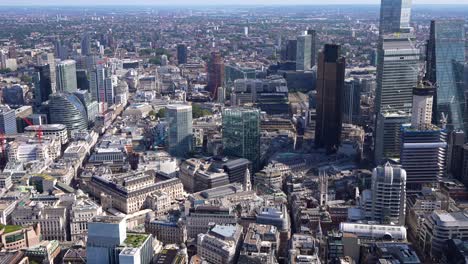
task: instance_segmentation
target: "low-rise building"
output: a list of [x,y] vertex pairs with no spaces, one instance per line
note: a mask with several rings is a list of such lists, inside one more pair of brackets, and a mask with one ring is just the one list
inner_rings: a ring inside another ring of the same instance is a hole
[[239,251],[240,240],[242,235],[242,226],[235,224],[237,225],[216,225],[209,230],[206,234],[198,234],[197,245],[197,254],[212,264],[232,264],[236,263]]

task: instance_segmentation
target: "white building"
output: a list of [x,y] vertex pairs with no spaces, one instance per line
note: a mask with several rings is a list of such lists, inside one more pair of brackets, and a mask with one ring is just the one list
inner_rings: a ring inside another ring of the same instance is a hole
[[208,233],[204,234],[199,234],[197,242],[197,254],[204,259],[210,263],[215,264],[231,264],[235,263],[235,258],[238,253],[239,249],[239,245],[240,239],[242,235],[242,226],[237,224],[235,225],[215,225]]
[[42,135],[47,135],[45,136],[51,135],[55,136],[60,140],[62,145],[64,145],[68,143],[68,135],[66,126],[62,124],[46,124],[42,125],[37,125],[27,126],[24,131],[30,134],[35,135],[40,131],[41,131]]

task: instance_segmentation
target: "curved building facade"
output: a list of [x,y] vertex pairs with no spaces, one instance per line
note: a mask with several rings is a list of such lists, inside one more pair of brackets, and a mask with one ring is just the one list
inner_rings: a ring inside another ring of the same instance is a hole
[[85,130],[87,129],[87,114],[85,106],[81,102],[78,97],[73,94],[65,93],[57,93],[50,96],[49,101],[49,110],[50,122],[53,124],[62,124],[66,126],[69,133],[74,131]]

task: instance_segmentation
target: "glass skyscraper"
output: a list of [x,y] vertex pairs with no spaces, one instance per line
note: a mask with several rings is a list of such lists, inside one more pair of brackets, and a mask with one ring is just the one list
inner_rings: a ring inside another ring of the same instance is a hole
[[385,34],[399,32],[409,32],[410,28],[411,6],[411,0],[381,0],[380,19],[380,35],[382,36]]
[[258,172],[260,165],[260,110],[253,108],[228,108],[223,110],[222,117],[224,155],[233,156],[249,159],[252,163],[253,171]]
[[312,39],[312,35],[302,35],[297,38],[296,61],[296,70],[301,71],[306,71],[311,69]]
[[442,112],[448,117],[447,126],[450,129],[466,129],[463,119],[464,103],[464,97],[463,76],[465,56],[465,33],[463,20],[448,20],[444,21],[431,21],[430,36],[427,47],[427,73],[426,78],[436,85],[437,89],[434,106],[434,121],[437,122],[442,118]]
[[73,60],[66,60],[60,62],[56,65],[57,91],[58,92],[68,92],[72,93],[76,91],[77,89],[76,65],[76,62]]
[[188,105],[168,105],[166,108],[166,117],[168,124],[168,149],[171,155],[182,157],[186,156],[192,149],[193,142],[192,137],[193,132],[192,129],[192,106]]
[[384,111],[402,111],[410,114],[412,104],[412,92],[413,88],[417,83],[419,71],[420,50],[414,47],[415,39],[413,34],[407,33],[395,33],[382,36],[380,46],[378,51],[377,82],[375,103],[375,107],[377,115]]

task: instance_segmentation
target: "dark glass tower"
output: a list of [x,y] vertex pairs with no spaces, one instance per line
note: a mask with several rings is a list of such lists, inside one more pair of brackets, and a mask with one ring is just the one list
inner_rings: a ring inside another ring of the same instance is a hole
[[35,77],[34,75],[35,95],[36,103],[37,105],[41,105],[41,104],[49,99],[49,95],[52,94],[51,70],[50,66],[51,65],[47,64],[45,65],[35,66]]
[[436,85],[437,89],[433,110],[434,111],[433,118],[434,123],[438,123],[443,117],[442,112],[447,118],[447,128],[452,129],[466,129],[463,118],[465,104],[464,99],[463,77],[465,54],[465,33],[463,20],[446,20],[442,21],[431,21],[430,36],[427,47],[427,64],[426,79]]
[[187,46],[184,44],[179,44],[177,47],[177,54],[178,64],[186,64],[187,62]]
[[399,32],[408,32],[410,27],[411,5],[411,0],[381,0],[380,19],[380,35]]
[[342,102],[344,86],[345,66],[345,58],[340,56],[340,45],[327,44],[319,55],[318,61],[317,76],[317,117],[315,137],[315,143],[316,147],[323,147],[327,149],[327,152],[334,152],[338,149],[340,142],[342,123]]
[[217,92],[218,88],[223,86],[224,74],[224,62],[219,52],[213,52],[212,51],[210,60],[208,64],[208,84],[207,88],[209,92],[210,92],[213,99],[216,100],[217,98]]

